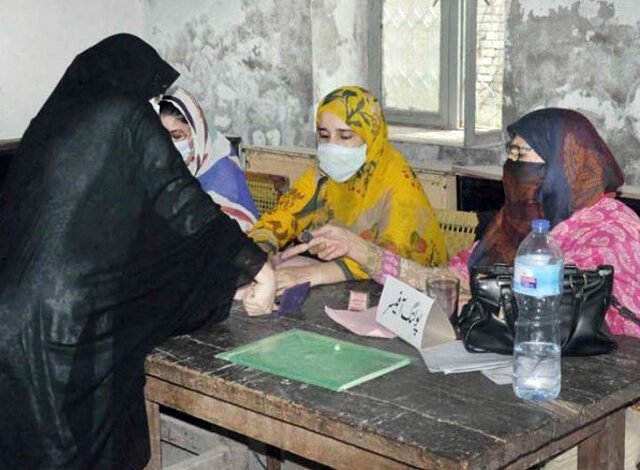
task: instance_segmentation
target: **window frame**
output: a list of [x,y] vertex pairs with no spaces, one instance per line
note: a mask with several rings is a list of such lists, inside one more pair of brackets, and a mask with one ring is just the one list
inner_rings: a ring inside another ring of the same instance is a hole
[[369,0],[371,4],[369,12],[368,56],[369,66],[369,82],[373,92],[378,96],[385,111],[385,116],[390,124],[432,129],[463,130],[463,146],[482,145],[494,143],[502,138],[501,128],[477,133],[475,126],[476,118],[476,58],[477,36],[477,0],[438,0],[441,8],[440,69],[439,112],[435,113],[400,110],[388,107],[384,102],[382,86],[383,67],[382,36],[383,25],[382,20],[383,0]]

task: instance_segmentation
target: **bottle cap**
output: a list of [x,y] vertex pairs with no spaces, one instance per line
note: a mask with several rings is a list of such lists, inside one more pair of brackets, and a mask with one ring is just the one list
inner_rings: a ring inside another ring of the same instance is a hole
[[545,219],[535,219],[531,221],[531,226],[533,230],[549,230],[550,226],[550,221]]

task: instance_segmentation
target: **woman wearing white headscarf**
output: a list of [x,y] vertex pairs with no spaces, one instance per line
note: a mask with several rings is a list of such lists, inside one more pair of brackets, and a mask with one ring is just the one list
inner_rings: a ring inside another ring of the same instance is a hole
[[258,211],[249,191],[234,148],[229,141],[216,129],[208,126],[202,107],[191,93],[179,87],[173,87],[164,94],[160,102],[160,115],[163,125],[170,133],[175,146],[180,152],[189,170],[198,180],[203,189],[222,209],[225,213],[236,221],[244,232],[248,231],[258,219]]

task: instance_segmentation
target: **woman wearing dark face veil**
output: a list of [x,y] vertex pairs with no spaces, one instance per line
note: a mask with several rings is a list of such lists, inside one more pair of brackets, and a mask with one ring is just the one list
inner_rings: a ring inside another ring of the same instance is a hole
[[1,217],[0,260],[0,465],[4,468],[142,468],[150,457],[143,393],[145,354],[169,336],[226,318],[235,288],[254,279],[258,281],[245,305],[250,314],[264,313],[272,307],[274,276],[262,253],[202,190],[183,162],[148,101],[163,92],[179,75],[149,45],[132,35],[120,34],[106,39],[77,56],[23,136],[17,156],[8,176]]

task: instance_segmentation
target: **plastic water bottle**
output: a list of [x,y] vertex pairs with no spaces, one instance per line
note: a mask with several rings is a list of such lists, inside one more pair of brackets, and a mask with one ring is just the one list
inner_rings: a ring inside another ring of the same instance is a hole
[[521,399],[542,401],[555,399],[560,394],[561,382],[561,342],[557,311],[562,294],[562,286],[564,262],[561,251],[549,234],[549,220],[538,219],[531,222],[532,230],[518,248],[515,259],[512,289],[518,306],[513,362],[514,371],[513,386],[515,394]]

